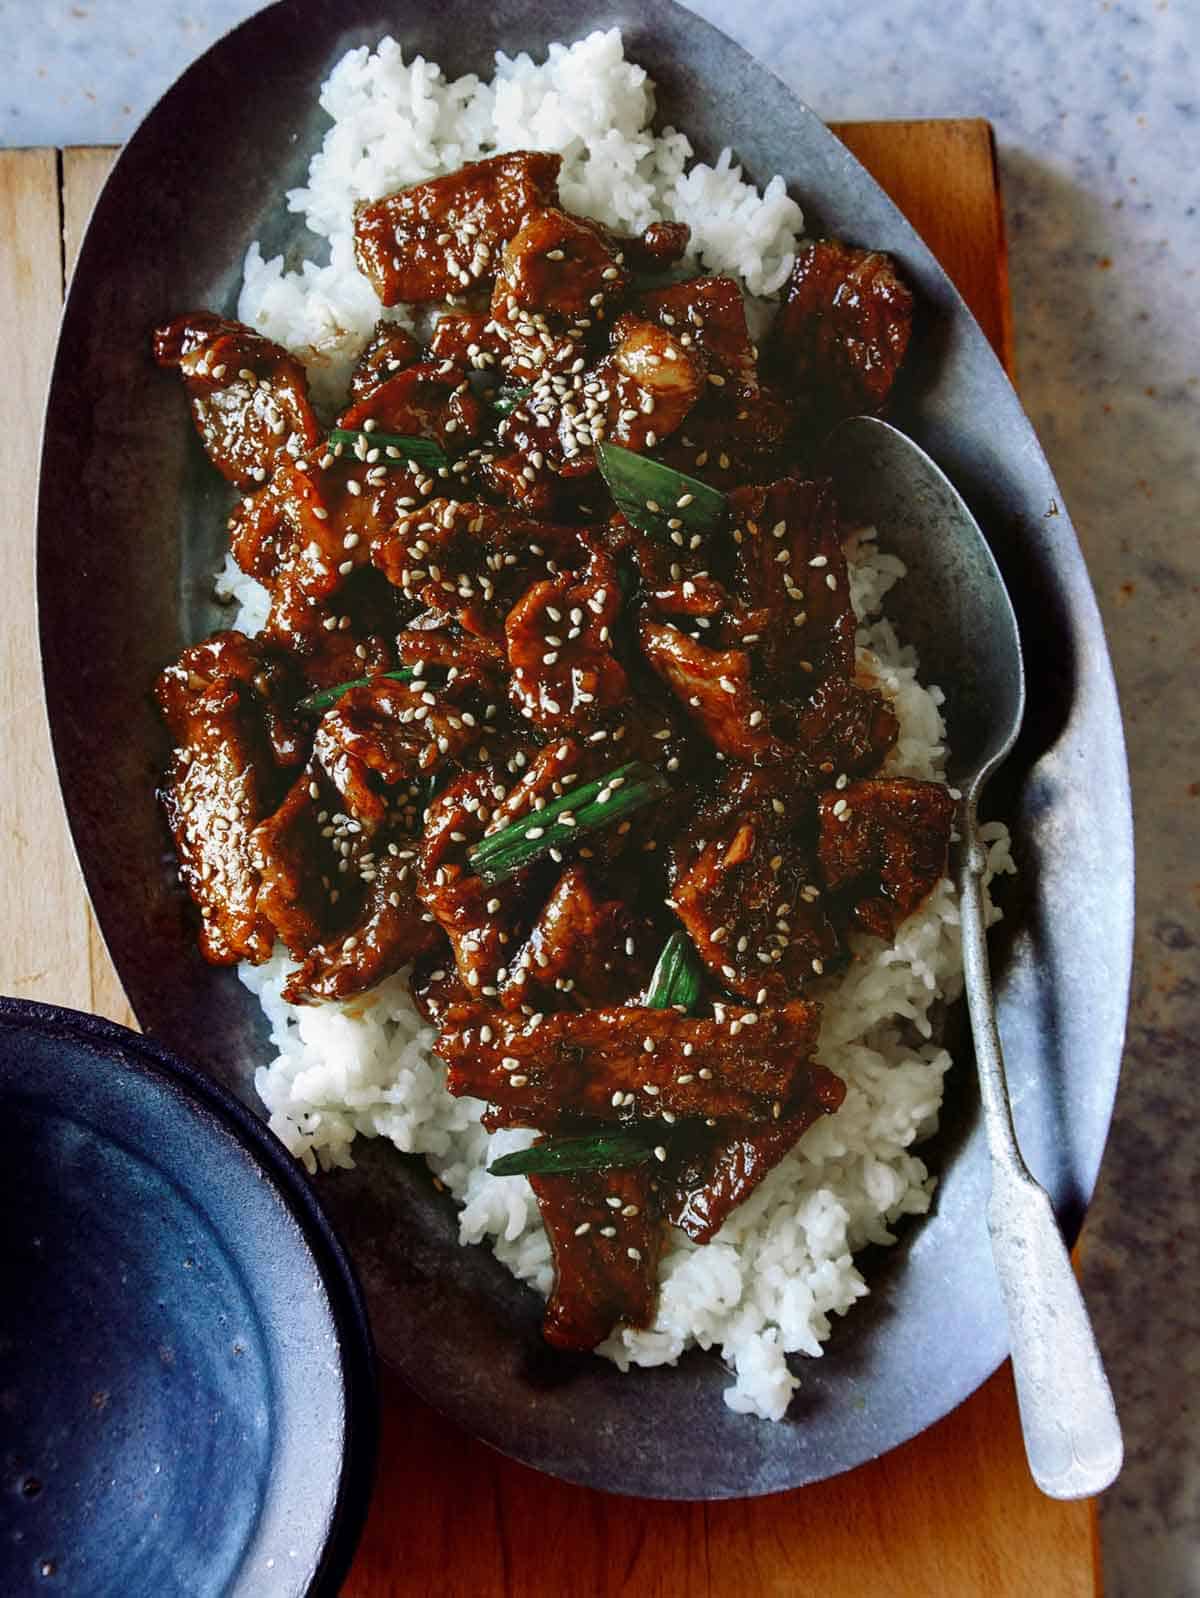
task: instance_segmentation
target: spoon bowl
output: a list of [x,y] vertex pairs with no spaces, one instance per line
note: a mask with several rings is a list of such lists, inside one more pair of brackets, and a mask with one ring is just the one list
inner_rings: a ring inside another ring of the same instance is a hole
[[974,517],[948,478],[925,452],[897,429],[878,418],[863,416],[842,423],[831,436],[828,456],[844,524],[876,527],[881,548],[902,558],[909,574],[887,602],[904,638],[917,647],[924,679],[937,684],[947,697],[943,715],[951,732],[947,779],[965,792],[980,788],[1013,747],[1025,712],[1025,675],[1017,620],[998,565]]
[[888,615],[918,650],[925,679],[942,687],[949,748],[947,779],[961,792],[957,870],[962,931],[964,980],[974,1041],[991,1172],[987,1218],[994,1262],[1006,1310],[1023,1433],[1031,1471],[1040,1489],[1057,1499],[1091,1496],[1111,1484],[1121,1468],[1123,1448],[1115,1407],[1086,1309],[1048,1195],[1028,1170],[1017,1143],[988,968],[984,885],[987,857],[979,838],[977,810],[983,786],[1015,745],[1025,710],[1025,680],[1020,638],[1013,606],[985,536],[961,496],[928,455],[897,429],[875,418],[858,416],[835,429],[827,460],[836,482],[843,521],[876,528],[882,548],[904,560],[908,573],[888,602]]

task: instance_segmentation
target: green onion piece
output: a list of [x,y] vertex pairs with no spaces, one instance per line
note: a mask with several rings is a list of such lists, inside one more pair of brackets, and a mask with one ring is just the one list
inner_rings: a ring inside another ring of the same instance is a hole
[[678,472],[646,456],[607,442],[596,446],[597,461],[617,507],[631,523],[645,533],[677,542],[692,535],[713,533],[722,525],[727,508],[725,495],[705,483]]
[[403,681],[410,681],[413,675],[412,670],[406,667],[396,670],[379,673],[372,677],[367,677],[343,682],[313,693],[298,702],[296,709],[303,713],[321,713],[338,701],[342,695],[352,688],[367,686],[381,678]]
[[555,848],[571,848],[579,837],[606,827],[670,792],[670,784],[655,768],[636,760],[548,802],[542,810],[534,811],[500,831],[486,837],[469,852],[470,865],[487,884],[504,879]]
[[421,470],[436,470],[448,467],[449,461],[443,449],[435,440],[374,430],[334,428],[328,434],[328,444],[334,454],[343,458],[349,453],[354,459],[365,459],[368,451],[379,451],[378,459],[371,464],[399,468],[411,464]]
[[578,1137],[549,1137],[532,1147],[503,1156],[489,1167],[489,1173],[497,1176],[561,1173],[633,1166],[644,1163],[651,1157],[654,1145],[662,1140],[662,1128],[652,1124],[649,1128],[624,1128]]
[[532,393],[532,386],[514,386],[502,385],[494,391],[489,400],[492,409],[501,416],[508,416],[526,398]]
[[691,940],[683,930],[676,930],[668,939],[661,952],[648,986],[645,1001],[646,1007],[660,1009],[677,1007],[690,1014],[699,1000],[702,984],[702,973],[700,963]]
[[[663,1139],[662,1129],[655,1124],[648,1127],[625,1127],[592,1135],[568,1138],[549,1137],[531,1148],[502,1157],[489,1168],[489,1173],[502,1176],[579,1171],[638,1165],[648,1160],[655,1144]],[[687,934],[680,929],[671,935],[662,950],[647,991],[646,1007],[662,1009],[679,1007],[692,1012],[701,994],[702,976],[698,958]]]

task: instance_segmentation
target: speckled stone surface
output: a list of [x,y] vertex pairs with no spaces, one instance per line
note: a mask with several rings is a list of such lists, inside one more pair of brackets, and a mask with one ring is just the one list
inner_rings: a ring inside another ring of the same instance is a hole
[[[847,7],[802,0],[760,0],[752,7],[702,0],[694,7],[769,64],[827,119],[972,115],[989,117],[996,128],[1009,229],[1020,388],[1078,528],[1105,617],[1125,710],[1139,834],[1139,922],[1128,1054],[1114,1128],[1084,1242],[1084,1278],[1127,1431],[1128,1466],[1101,1508],[1108,1598],[1174,1598],[1200,1592],[1200,1445],[1191,1411],[1200,1395],[1200,1220],[1194,1155],[1200,1022],[1200,857],[1194,841],[1200,808],[1200,726],[1192,683],[1200,641],[1200,306],[1196,263],[1200,258],[1200,11],[1191,0],[1059,0],[1050,8],[1031,0],[963,0],[951,28],[931,0]],[[118,142],[192,55],[256,7],[245,0],[86,0],[77,4],[0,0],[7,69],[0,83],[0,142],[11,144]]]

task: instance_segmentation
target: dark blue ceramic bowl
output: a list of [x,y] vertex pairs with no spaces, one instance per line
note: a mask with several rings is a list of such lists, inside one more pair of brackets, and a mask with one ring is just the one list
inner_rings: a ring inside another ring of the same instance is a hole
[[337,1591],[361,1529],[373,1474],[377,1418],[373,1349],[356,1278],[309,1186],[277,1139],[214,1083],[133,1032],[76,1012],[0,998],[0,1532],[0,1591],[5,1597],[117,1594],[125,1598],[276,1598]]

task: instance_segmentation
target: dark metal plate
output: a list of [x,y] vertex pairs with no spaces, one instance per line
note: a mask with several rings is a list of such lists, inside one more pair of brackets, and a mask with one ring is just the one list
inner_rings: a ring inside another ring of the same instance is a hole
[[[47,696],[62,785],[85,875],[110,949],[142,1024],[254,1104],[252,1070],[267,1048],[254,1003],[232,975],[203,965],[152,794],[166,746],[148,694],[156,670],[217,620],[208,598],[222,531],[222,492],[185,422],[176,385],[154,374],[147,350],[153,324],[195,304],[232,308],[245,245],[303,248],[303,229],[280,203],[322,136],[316,89],[342,51],[389,33],[455,72],[489,70],[492,49],[531,50],[614,23],[658,83],[660,120],[682,126],[708,159],[728,142],[757,179],[783,172],[811,227],[893,251],[919,291],[918,349],[897,418],[955,480],[992,540],[1022,623],[1032,702],[1020,748],[991,803],[1013,823],[1022,873],[994,943],[1001,1018],[1022,1144],[1073,1237],[1095,1181],[1115,1093],[1126,1011],[1132,926],[1132,838],[1126,767],[1117,701],[1097,608],[1061,496],[1004,372],[947,278],[896,208],[820,121],[739,47],[668,0],[608,7],[596,1],[422,7],[405,0],[297,0],[271,7],[220,42],[179,80],[128,144],[100,199],[70,288],[47,415],[40,507],[40,609]],[[877,1455],[922,1430],[970,1394],[1005,1357],[1006,1334],[983,1222],[988,1173],[968,1062],[953,1075],[942,1132],[926,1153],[942,1176],[935,1213],[867,1265],[873,1293],[835,1333],[824,1359],[809,1363],[789,1420],[777,1426],[733,1415],[719,1397],[727,1378],[711,1355],[625,1378],[600,1360],[560,1361],[539,1344],[537,1303],[484,1250],[457,1248],[453,1215],[417,1163],[360,1143],[358,1169],[319,1180],[363,1278],[380,1349],[430,1402],[497,1447],[563,1477],[616,1491],[683,1498],[753,1495],[822,1479]]]

